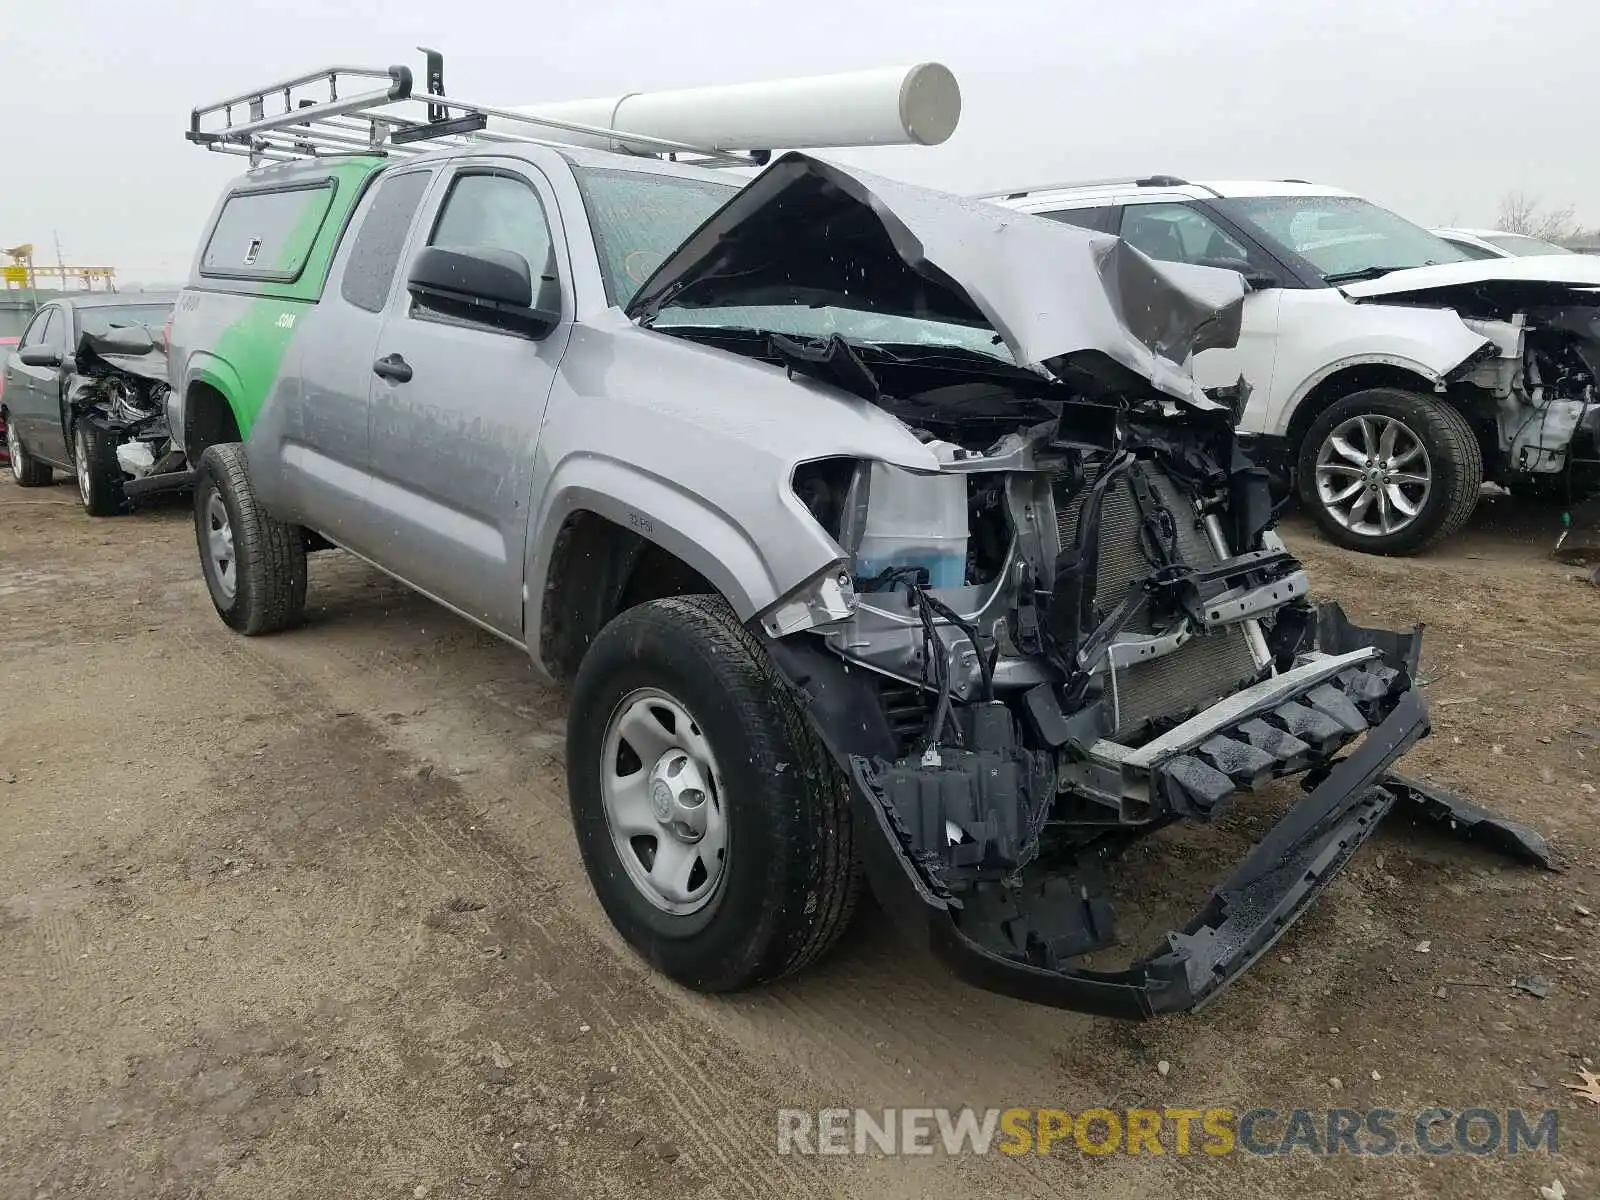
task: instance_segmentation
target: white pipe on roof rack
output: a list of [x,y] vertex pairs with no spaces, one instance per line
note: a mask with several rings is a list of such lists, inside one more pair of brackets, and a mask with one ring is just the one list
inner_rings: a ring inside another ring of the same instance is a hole
[[[948,139],[958,123],[961,105],[959,86],[950,70],[938,62],[822,76],[515,107],[518,114],[724,151],[797,148],[814,149],[899,144],[937,145]],[[638,153],[659,152],[659,147],[626,139],[565,132],[561,142]],[[491,117],[489,128],[506,130],[506,123]]]

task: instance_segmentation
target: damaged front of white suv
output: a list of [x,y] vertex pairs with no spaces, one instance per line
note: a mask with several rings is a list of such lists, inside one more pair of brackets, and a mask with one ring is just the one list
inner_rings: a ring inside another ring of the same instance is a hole
[[[1157,264],[1119,240],[791,155],[776,162],[653,275],[629,308],[642,325],[786,367],[798,385],[833,387],[894,414],[930,451],[939,469],[922,472],[844,457],[801,463],[790,486],[840,551],[835,566],[751,621],[851,789],[868,875],[885,906],[918,928],[959,975],[983,987],[1053,1005],[1130,1018],[1194,1009],[1266,951],[1401,801],[1442,823],[1475,828],[1514,853],[1548,862],[1539,836],[1389,770],[1429,728],[1415,680],[1421,633],[1358,628],[1334,605],[1312,605],[1305,570],[1273,532],[1267,478],[1235,445],[1232,406],[1202,393],[1186,369],[1192,354],[1237,338],[1243,286],[1233,273]],[[1215,821],[1236,794],[1296,774],[1311,785],[1187,922],[1126,968],[1090,969],[1079,960],[1116,943],[1109,897],[1116,853],[1170,824]]]
[[1472,422],[1484,449],[1487,478],[1538,494],[1581,500],[1600,490],[1600,259],[1574,254],[1462,262],[1395,270],[1343,285],[1345,295],[1358,303],[1438,310],[1459,320],[1478,343],[1468,356],[1440,370],[1438,389],[1451,397]]

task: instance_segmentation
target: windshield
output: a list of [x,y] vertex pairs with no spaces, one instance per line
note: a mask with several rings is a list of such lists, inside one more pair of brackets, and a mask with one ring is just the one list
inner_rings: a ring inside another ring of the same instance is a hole
[[142,325],[149,327],[157,334],[157,340],[173,305],[169,303],[154,305],[101,306],[79,308],[78,313],[80,335],[104,336],[114,328]]
[[1482,239],[1516,256],[1529,256],[1553,254],[1571,254],[1575,252],[1565,247],[1534,237],[1511,233],[1484,234]]
[[1352,196],[1312,196],[1233,197],[1215,203],[1236,219],[1252,226],[1310,263],[1329,282],[1381,275],[1389,271],[1467,260],[1469,256],[1440,237],[1368,201]]
[[[609,301],[624,307],[661,262],[737,191],[737,185],[621,169],[574,166],[594,234]],[[656,328],[687,327],[783,333],[801,337],[824,337],[835,334],[863,343],[929,345],[972,350],[1009,363],[1011,357],[992,331],[937,321],[873,313],[844,307],[797,304],[663,309],[651,324]]]
[[683,177],[608,168],[573,167],[596,243],[609,302],[624,307],[659,264],[739,189],[737,185]]

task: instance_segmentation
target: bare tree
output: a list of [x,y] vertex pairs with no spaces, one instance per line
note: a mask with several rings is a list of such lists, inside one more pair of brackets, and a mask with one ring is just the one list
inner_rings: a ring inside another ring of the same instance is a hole
[[1545,210],[1540,199],[1521,191],[1505,193],[1501,200],[1496,226],[1499,230],[1525,235],[1559,243],[1569,241],[1580,236],[1582,231],[1575,219],[1575,207],[1570,204],[1560,208]]

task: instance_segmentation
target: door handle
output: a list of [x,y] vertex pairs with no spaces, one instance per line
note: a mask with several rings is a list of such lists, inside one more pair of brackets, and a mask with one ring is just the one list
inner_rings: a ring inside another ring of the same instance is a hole
[[375,360],[372,369],[375,374],[396,383],[405,383],[413,378],[413,370],[400,354],[394,353]]

